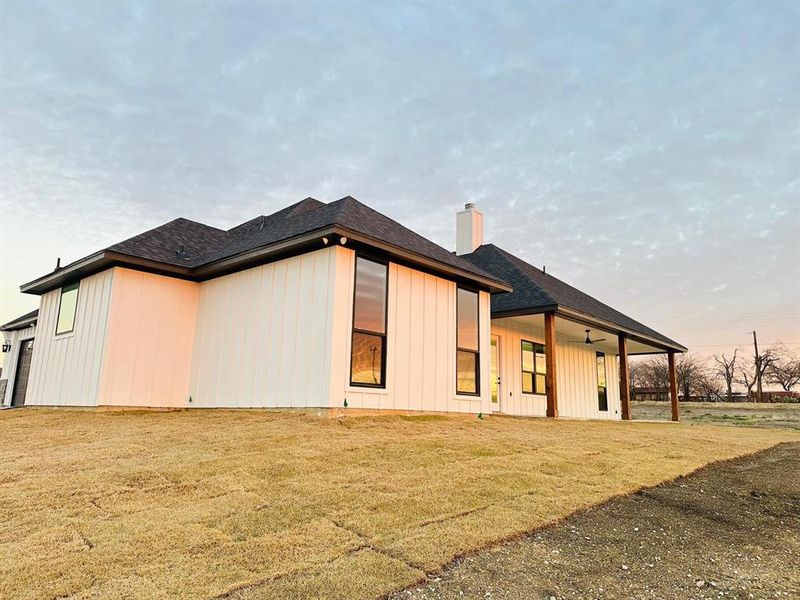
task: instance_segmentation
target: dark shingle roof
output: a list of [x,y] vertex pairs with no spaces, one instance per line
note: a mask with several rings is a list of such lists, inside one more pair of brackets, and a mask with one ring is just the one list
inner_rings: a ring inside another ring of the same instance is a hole
[[32,311],[14,319],[0,327],[0,331],[8,331],[27,328],[27,327],[38,319],[38,314],[39,310],[36,309]]
[[[165,224],[108,247],[106,250],[154,261],[175,265],[192,267],[202,263],[203,259],[211,250],[224,244],[228,236],[228,232],[183,218],[179,218]],[[178,254],[182,247],[184,251],[184,258]]]
[[488,279],[498,279],[470,262],[465,260],[349,196],[328,204],[308,199],[265,218],[260,229],[247,236],[241,236],[208,255],[205,262],[213,262],[327,227],[337,225],[380,241]]
[[462,255],[466,259],[513,286],[513,292],[492,294],[492,313],[499,315],[516,311],[534,310],[546,307],[559,306],[575,310],[603,320],[674,346],[681,346],[678,343],[616,310],[583,292],[548,274],[491,243],[481,246],[471,254]]
[[[440,265],[446,265],[466,275],[495,282],[500,289],[508,286],[474,264],[459,257],[349,196],[327,204],[312,198],[308,198],[267,216],[260,216],[226,231],[186,219],[180,218],[111,246],[103,251],[172,266],[184,267],[184,276],[194,276],[196,270],[230,258],[334,226],[359,234],[372,241],[395,247]],[[80,261],[64,267],[68,269]]]

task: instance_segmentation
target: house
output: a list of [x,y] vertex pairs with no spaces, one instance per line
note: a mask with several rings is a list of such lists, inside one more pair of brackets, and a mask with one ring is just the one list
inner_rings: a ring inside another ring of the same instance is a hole
[[130,407],[251,407],[379,409],[628,419],[627,354],[667,352],[672,357],[686,348],[482,239],[482,215],[471,203],[457,215],[457,252],[450,252],[349,196],[327,204],[308,198],[268,216],[259,216],[227,231],[181,218],[99,251],[22,286],[22,292],[41,295],[38,332],[25,403],[31,405]]
[[0,379],[0,406],[21,406],[25,404],[27,387],[33,350],[38,313],[38,309],[19,317],[1,326],[0,331],[4,335],[2,350],[4,358]]

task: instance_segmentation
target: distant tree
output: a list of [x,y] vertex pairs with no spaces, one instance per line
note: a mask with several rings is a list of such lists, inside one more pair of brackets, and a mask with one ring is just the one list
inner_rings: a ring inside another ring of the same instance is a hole
[[752,391],[756,384],[755,364],[754,363],[740,363],[737,370],[736,382],[745,387],[747,399],[750,400],[752,396]]
[[772,348],[775,360],[769,364],[765,372],[765,381],[773,384],[780,385],[784,391],[789,392],[800,384],[800,358],[796,354],[790,353],[783,345],[777,345]]
[[[705,361],[696,356],[687,353],[680,356],[676,362],[676,376],[680,396],[687,400],[693,396],[715,399],[716,395],[711,391],[719,388],[718,382],[714,382]],[[667,392],[669,388],[669,375],[668,360],[665,355],[658,355],[637,363],[635,377],[632,371],[632,385],[660,390]]]
[[728,402],[732,401],[733,391],[733,385],[736,380],[736,371],[737,353],[738,349],[735,349],[731,358],[726,357],[724,353],[719,356],[715,355],[713,358],[716,363],[715,373],[725,382],[726,393],[725,397]]
[[635,391],[640,388],[645,387],[643,375],[643,363],[640,361],[630,361],[629,366],[630,390],[631,398],[635,398]]
[[[779,359],[779,350],[775,345],[758,354],[760,355],[754,359],[754,363],[756,376],[756,382],[760,381],[764,382],[768,380],[768,374]],[[759,396],[762,389],[760,385],[758,388]]]
[[708,401],[715,402],[724,400],[724,388],[722,380],[715,371],[709,370],[701,377],[697,379],[696,386],[696,395]]
[[655,391],[659,393],[659,397],[663,394],[664,399],[668,397],[668,372],[666,359],[662,356],[652,356],[645,359],[630,362],[631,383],[632,389],[640,389],[644,388],[650,391]]
[[703,389],[705,380],[707,376],[707,369],[705,364],[697,357],[688,353],[681,355],[676,365],[676,371],[677,381],[681,396],[687,401],[694,395],[701,395],[700,393]]
[[775,345],[760,353],[758,357],[754,357],[748,361],[739,361],[738,374],[736,381],[746,388],[748,399],[752,399],[754,402],[758,400],[757,396],[753,394],[753,390],[757,385],[760,378],[764,382],[768,381],[767,376],[778,361],[779,355],[779,351]]

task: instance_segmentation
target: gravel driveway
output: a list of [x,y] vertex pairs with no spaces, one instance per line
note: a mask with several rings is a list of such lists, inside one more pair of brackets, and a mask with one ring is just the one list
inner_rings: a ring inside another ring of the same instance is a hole
[[465,557],[424,585],[396,594],[391,599],[510,598],[552,599],[583,598],[800,598],[800,444],[783,444],[752,456],[713,465],[687,477],[580,512],[557,524],[523,538]]

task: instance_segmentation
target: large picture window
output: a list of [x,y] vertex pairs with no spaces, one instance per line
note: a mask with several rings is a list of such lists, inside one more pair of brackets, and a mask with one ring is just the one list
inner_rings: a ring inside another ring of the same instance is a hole
[[387,292],[388,268],[386,264],[356,256],[356,262],[351,360],[351,384],[356,386],[385,387],[386,327]]
[[56,328],[56,335],[72,332],[74,329],[79,287],[79,283],[75,283],[64,287],[61,290],[58,314]]
[[478,292],[457,288],[457,338],[456,367],[457,373],[456,390],[458,394],[478,395],[480,387],[479,375],[480,365],[479,340],[479,315]]
[[601,352],[597,352],[596,355],[597,377],[598,399],[598,409],[601,411],[608,411],[607,383],[606,378],[606,369],[605,354]]
[[524,340],[521,341],[522,364],[522,392],[530,394],[545,394],[545,383],[546,367],[545,348],[543,345]]

